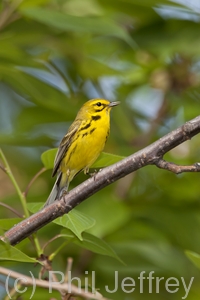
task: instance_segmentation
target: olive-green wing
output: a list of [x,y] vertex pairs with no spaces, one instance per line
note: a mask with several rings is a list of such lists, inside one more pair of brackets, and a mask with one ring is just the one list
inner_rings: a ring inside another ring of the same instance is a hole
[[82,121],[78,119],[74,121],[70,127],[67,133],[62,140],[60,144],[55,158],[53,171],[52,174],[52,178],[57,173],[58,169],[63,158],[68,150],[74,139],[76,133],[80,126],[81,122]]

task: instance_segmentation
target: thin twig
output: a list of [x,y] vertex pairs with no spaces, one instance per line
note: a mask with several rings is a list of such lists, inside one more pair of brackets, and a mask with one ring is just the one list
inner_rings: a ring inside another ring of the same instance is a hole
[[49,259],[52,261],[54,258],[61,250],[62,249],[68,244],[69,244],[71,240],[65,240],[65,242],[64,242],[58,247],[57,248],[54,252],[49,255]]
[[[2,206],[8,209],[18,216],[19,218],[23,218],[23,215],[18,212],[18,211],[6,204],[2,202],[0,202],[0,206]],[[35,246],[34,235],[31,235],[28,237],[33,245],[34,246]]]
[[7,174],[6,168],[0,164],[0,169]]
[[[43,271],[44,269],[43,274],[46,271],[48,271],[49,275],[49,279],[51,282],[53,278],[53,282],[59,282],[59,281],[55,273],[54,271],[53,273],[51,261],[48,259],[49,258],[43,255],[43,261],[42,259],[43,267]],[[61,290],[57,290],[60,292],[62,298],[64,297],[62,296],[66,293],[65,292]]]
[[83,289],[81,289],[72,284],[64,283],[50,282],[25,275],[15,271],[12,271],[3,267],[0,267],[0,274],[4,275],[10,278],[21,279],[21,285],[27,286],[31,286],[34,288],[38,287],[42,287],[51,290],[64,291],[62,292],[68,293],[68,291],[73,294],[77,296],[80,296],[84,298],[89,299],[106,300],[106,298],[103,298],[102,295],[97,292],[96,294],[87,291],[87,292]]
[[[0,156],[5,166],[7,174],[14,186],[20,199],[21,203],[22,206],[24,211],[25,217],[27,217],[29,216],[29,212],[26,203],[26,198],[24,194],[22,192],[13,174],[11,169],[3,152],[0,147]],[[36,249],[38,256],[42,253],[41,250],[41,248],[39,242],[37,238],[36,233],[32,232],[32,240]]]
[[71,273],[73,262],[73,258],[69,257],[68,256],[67,263],[65,274],[65,278],[64,282],[68,282],[68,275],[70,271]]
[[2,29],[8,24],[12,21],[15,21],[17,17],[15,13],[15,12],[18,7],[23,1],[24,0],[14,0],[16,1],[12,1],[8,6],[4,8],[0,16],[0,30]]
[[68,294],[66,295],[64,300],[71,300],[69,299],[73,300],[72,295],[70,294]]
[[179,174],[185,172],[200,172],[200,163],[196,163],[192,165],[186,166],[177,165],[177,164],[170,162],[168,162],[163,159],[159,159],[159,160],[155,162],[155,165],[160,168],[163,169],[170,171],[176,174]]
[[14,286],[14,287],[10,289],[9,294],[8,293],[4,299],[5,300],[9,300],[13,298],[13,296],[17,294],[17,290],[18,292],[20,288],[21,288],[22,284],[21,285],[19,280],[17,283],[17,286]]
[[44,252],[45,248],[53,241],[57,239],[58,238],[62,237],[64,235],[61,234],[59,234],[55,236],[49,240],[43,245],[42,250],[44,254]]
[[20,218],[23,218],[23,216],[16,210],[10,206],[2,202],[0,202],[0,206],[2,206],[10,210],[11,211]]
[[27,208],[26,201],[25,197],[21,191],[19,186],[13,174],[11,169],[3,152],[0,147],[0,156],[5,166],[6,172],[14,186],[20,199],[21,204],[23,208],[25,216],[27,217],[29,216],[29,212]]
[[47,259],[49,258],[43,254],[42,253],[38,259],[38,261],[42,263],[42,267],[39,273],[39,279],[42,279],[43,275],[44,277],[45,272],[50,270],[51,269],[50,266],[51,262]]
[[31,186],[39,176],[47,170],[44,166],[43,168],[36,173],[27,186],[24,192],[23,193],[25,197],[26,197]]

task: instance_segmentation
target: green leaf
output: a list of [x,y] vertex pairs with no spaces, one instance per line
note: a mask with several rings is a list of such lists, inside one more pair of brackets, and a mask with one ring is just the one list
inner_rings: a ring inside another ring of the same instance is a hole
[[108,166],[113,164],[123,159],[124,158],[126,157],[122,156],[121,156],[108,153],[102,152],[96,161],[91,167],[92,168],[100,168]]
[[[92,168],[100,168],[108,166],[113,164],[125,158],[124,156],[121,156],[108,153],[102,152],[96,161],[91,167]],[[53,148],[42,153],[41,158],[42,161],[44,165],[47,169],[52,169],[54,164],[55,156],[57,152],[58,148]]]
[[[74,236],[74,238],[72,241],[72,242],[81,247],[89,250],[95,253],[101,254],[102,255],[106,255],[114,258],[123,263],[121,259],[120,259],[112,248],[103,240],[89,233],[85,232],[82,235],[82,241],[81,241]],[[68,239],[72,239],[73,238],[73,234],[68,230],[65,229],[61,231],[61,234]]]
[[[95,222],[94,218],[89,217],[85,214],[75,209],[74,209],[67,214],[66,214],[61,217],[60,217],[52,222],[56,224],[71,230],[78,238],[78,239],[82,240],[82,232],[94,226]],[[34,213],[38,211],[43,208],[44,203],[28,203],[27,205],[29,210],[33,213]]]
[[135,46],[133,41],[131,37],[127,34],[126,30],[111,19],[103,17],[96,17],[98,16],[92,17],[88,16],[84,17],[80,17],[72,15],[68,15],[61,12],[55,11],[51,11],[46,9],[38,8],[29,8],[27,9],[21,9],[21,13],[25,16],[29,17],[37,21],[47,25],[59,29],[67,31],[78,32],[78,33],[82,32],[89,33],[104,35],[109,35],[114,36],[120,38],[124,40],[132,46]]
[[188,251],[185,251],[186,256],[187,256],[194,265],[199,269],[200,269],[200,254],[198,254],[192,251],[186,250]]
[[52,169],[54,165],[54,162],[55,158],[58,148],[55,148],[48,150],[42,153],[41,158],[42,162],[44,165],[46,169]]
[[[67,103],[68,99],[66,95],[60,89],[56,89],[51,85],[46,82],[44,82],[37,77],[34,76],[27,73],[23,69],[12,66],[12,67],[6,64],[0,64],[0,73],[3,79],[15,89],[19,92],[23,94],[28,94],[30,97],[32,102],[37,105],[44,109],[47,108],[47,110],[52,110],[56,113],[57,112],[61,113],[68,112],[69,108],[63,105],[63,103]],[[44,101],[47,97],[48,102]],[[45,113],[44,116],[45,118]]]
[[27,1],[22,1],[20,5],[20,8],[37,6],[42,5],[43,5],[49,2],[49,0],[25,0]]
[[9,219],[0,219],[0,228],[5,229],[3,230],[8,230],[12,227],[14,226],[18,223],[22,221],[22,218],[11,218]]
[[103,237],[114,233],[124,226],[126,226],[127,222],[132,219],[132,215],[133,213],[129,206],[124,201],[120,201],[118,197],[113,193],[112,187],[108,187],[106,194],[103,190],[98,193],[98,201],[95,201],[96,197],[95,195],[91,196],[87,201],[86,200],[84,204],[76,208],[82,212],[92,216],[96,220],[96,224],[91,229],[87,230],[92,234],[96,236]]
[[0,242],[0,261],[10,261],[25,262],[36,263],[37,261],[37,260],[28,256],[24,253],[22,252],[18,249],[8,244],[1,241]]
[[77,210],[73,209],[73,210],[61,217],[60,217],[53,221],[54,224],[60,225],[66,228],[71,230],[78,238],[78,239],[82,241],[83,240],[82,235],[83,231],[84,231],[94,226],[95,222],[96,221],[92,218],[82,213]]
[[28,210],[33,213],[35,213],[42,209],[44,205],[45,204],[40,202],[36,203],[32,202],[31,203],[27,203]]

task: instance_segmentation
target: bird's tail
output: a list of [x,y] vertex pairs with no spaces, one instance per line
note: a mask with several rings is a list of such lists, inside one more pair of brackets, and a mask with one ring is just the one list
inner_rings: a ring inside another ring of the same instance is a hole
[[45,207],[51,204],[56,200],[59,200],[61,197],[63,193],[63,190],[67,191],[68,187],[68,181],[64,187],[61,185],[62,177],[62,173],[61,171],[58,175],[54,185],[48,198],[45,204],[44,203],[44,207]]

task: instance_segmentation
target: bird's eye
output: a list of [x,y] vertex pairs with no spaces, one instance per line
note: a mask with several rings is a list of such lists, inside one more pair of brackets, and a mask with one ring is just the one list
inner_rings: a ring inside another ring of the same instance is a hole
[[100,107],[102,105],[101,102],[97,102],[96,105]]

